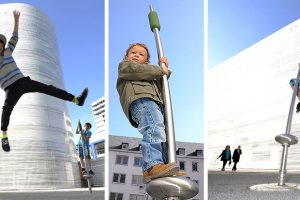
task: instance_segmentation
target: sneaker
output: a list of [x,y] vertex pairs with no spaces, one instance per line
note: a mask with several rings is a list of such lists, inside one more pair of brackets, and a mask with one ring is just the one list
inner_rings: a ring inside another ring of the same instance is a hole
[[173,176],[174,175],[179,171],[179,167],[174,163],[169,163],[167,164],[158,164],[154,166],[150,169],[144,172],[143,173],[144,181],[147,183],[154,179],[161,177]]
[[89,174],[91,175],[95,175],[95,173],[91,170],[89,170]]
[[87,171],[83,170],[85,171],[82,171],[82,175],[85,176],[89,175],[88,174]]
[[88,94],[88,88],[85,88],[81,94],[77,97],[76,97],[78,101],[78,105],[81,106],[83,106],[84,103]]
[[2,148],[5,152],[9,152],[10,151],[10,147],[9,143],[8,138],[1,138],[2,146]]
[[296,113],[300,112],[300,103],[299,101],[296,107]]

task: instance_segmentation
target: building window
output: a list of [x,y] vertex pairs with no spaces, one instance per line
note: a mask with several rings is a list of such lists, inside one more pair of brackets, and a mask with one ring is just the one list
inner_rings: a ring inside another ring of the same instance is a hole
[[134,185],[138,185],[139,186],[144,184],[143,181],[143,176],[141,175],[132,175],[132,183],[130,184]]
[[123,165],[127,165],[128,163],[128,158],[130,157],[122,155],[117,155],[116,158],[116,164]]
[[110,195],[110,200],[123,200],[123,194],[121,193],[115,193],[111,192]]
[[130,194],[129,199],[130,200],[144,200],[145,199],[144,195],[142,195]]
[[192,165],[192,171],[198,171],[198,163],[197,162],[193,162]]
[[185,170],[185,162],[181,161],[179,162],[180,170]]
[[183,148],[179,148],[178,151],[178,155],[185,155],[185,149]]
[[196,150],[196,156],[203,157],[203,150]]
[[142,157],[134,157],[134,166],[138,166],[141,167],[142,165]]
[[128,150],[129,144],[127,143],[122,143],[122,149],[127,150]]
[[127,175],[123,174],[114,173],[113,178],[113,182],[116,183],[125,183],[126,176]]
[[96,142],[95,147],[97,154],[97,155],[101,155],[105,153],[105,143],[103,142],[99,143],[97,143]]

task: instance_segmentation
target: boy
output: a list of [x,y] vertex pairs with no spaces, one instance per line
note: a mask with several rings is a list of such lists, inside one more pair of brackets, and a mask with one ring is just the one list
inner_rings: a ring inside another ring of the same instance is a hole
[[2,112],[1,123],[2,136],[1,134],[2,149],[7,152],[11,151],[7,135],[7,129],[9,124],[10,116],[12,112],[14,107],[23,94],[31,92],[38,92],[53,96],[59,98],[63,100],[71,101],[80,106],[82,106],[84,103],[88,93],[88,89],[87,88],[77,97],[63,90],[56,88],[51,85],[47,85],[30,79],[30,77],[25,77],[17,66],[17,65],[12,56],[12,54],[16,46],[18,39],[18,33],[20,12],[16,11],[13,11],[14,21],[14,27],[13,34],[8,43],[6,49],[5,46],[7,41],[5,36],[0,34],[0,86],[5,92],[5,100]]
[[168,64],[168,60],[162,57],[159,61],[166,64],[164,68],[149,64],[150,55],[148,49],[145,44],[136,43],[129,46],[123,60],[119,65],[118,72],[117,88],[120,98],[120,102],[122,106],[123,110],[131,125],[138,129],[143,136],[141,144],[143,158],[143,165],[142,165],[144,181],[148,182],[156,178],[168,176],[178,175],[179,167],[174,163],[165,164],[166,153],[166,149],[162,147],[162,143],[166,142],[166,137],[163,112],[163,99],[161,95],[161,80],[163,75],[169,75]]
[[[87,173],[85,167],[84,168],[83,157],[84,159],[83,148],[84,148],[86,160],[88,161],[89,169],[90,169],[88,173],[92,175],[94,175],[94,173],[92,170],[91,165],[91,161],[89,147],[89,140],[92,134],[92,132],[88,130],[92,129],[90,128],[92,127],[90,123],[86,122],[84,126],[85,129],[83,130],[82,137],[80,137],[80,138],[77,145],[78,147],[79,156],[80,160],[81,169],[83,173]],[[83,143],[82,141],[83,139]]]

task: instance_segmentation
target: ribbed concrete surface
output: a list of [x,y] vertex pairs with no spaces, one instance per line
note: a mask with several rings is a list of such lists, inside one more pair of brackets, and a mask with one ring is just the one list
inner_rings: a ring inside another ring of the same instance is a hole
[[[295,189],[283,191],[284,190],[268,191],[256,191],[250,190],[250,187],[260,184],[268,184],[277,182],[278,172],[242,172],[236,171],[238,172],[227,171],[223,172],[219,171],[210,171],[208,174],[208,199],[211,200],[237,199],[242,200],[283,200],[281,199],[290,200],[295,200],[299,199],[300,195],[300,190]],[[300,172],[294,173],[296,172],[290,173],[288,171],[287,179],[288,177],[288,183],[291,183],[300,185]]]

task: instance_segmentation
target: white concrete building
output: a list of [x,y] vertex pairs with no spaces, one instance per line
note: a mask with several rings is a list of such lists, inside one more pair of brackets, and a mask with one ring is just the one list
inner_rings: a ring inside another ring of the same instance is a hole
[[103,97],[98,100],[94,101],[91,105],[93,114],[94,120],[95,125],[96,133],[93,134],[91,138],[91,142],[102,140],[105,138],[105,125],[106,121],[105,112],[105,98]]
[[105,134],[107,134],[106,131],[105,127],[106,127],[105,107],[105,98],[103,97],[98,100],[94,101],[91,105],[94,119],[95,129],[96,131],[92,136],[90,140],[90,142],[92,149],[92,158],[95,159],[99,158],[104,156],[105,150]]
[[[142,161],[142,155],[140,145],[141,138],[126,137],[109,135],[109,190],[110,200],[145,200],[145,184],[143,183],[142,168],[141,169]],[[177,156],[177,162],[181,169],[188,173],[190,179],[196,181],[199,185],[199,194],[192,199],[197,200],[203,199],[203,181],[204,177],[203,172],[203,144],[198,143],[176,142]]]
[[[0,189],[19,189],[42,188],[52,189],[57,188],[69,188],[78,187],[80,184],[77,161],[76,161],[74,141],[71,125],[71,121],[69,117],[66,102],[43,94],[35,93],[24,94],[16,106],[11,116],[10,125],[8,129],[8,134],[12,151],[8,153],[0,150]],[[60,64],[58,47],[56,41],[54,27],[50,19],[44,14],[37,9],[27,4],[12,3],[12,4],[0,4],[0,21],[1,33],[5,35],[9,39],[12,34],[14,21],[13,14],[13,10],[18,10],[21,12],[19,32],[19,41],[13,54],[16,62],[25,76],[29,76],[34,80],[40,81],[47,84],[51,84],[59,88],[64,88],[63,76]],[[4,102],[5,93],[1,89],[0,94],[0,104]]]
[[[298,63],[300,63],[300,21],[299,19],[265,38],[248,48],[222,63],[210,69],[208,73],[207,90],[207,100],[208,139],[206,143],[208,146],[208,165],[210,169],[217,168],[221,168],[221,162],[215,159],[227,145],[231,145],[232,152],[240,144],[243,151],[238,168],[263,169],[279,169],[279,165],[281,158],[282,147],[274,139],[276,135],[284,133],[286,126],[288,113],[292,95],[292,91],[289,85],[289,81],[297,75],[298,68]],[[300,169],[300,144],[289,147],[288,165],[287,169]],[[295,114],[292,127],[292,134],[300,137],[300,114]]]

